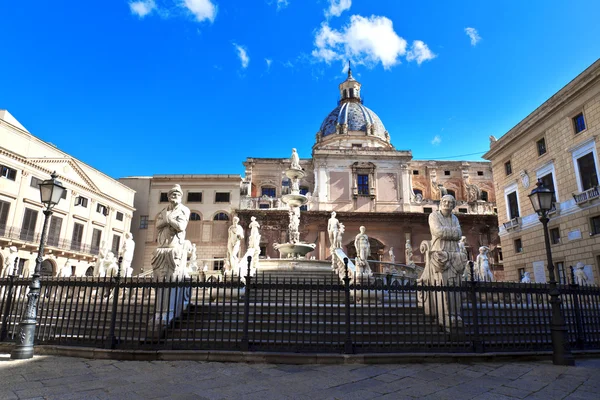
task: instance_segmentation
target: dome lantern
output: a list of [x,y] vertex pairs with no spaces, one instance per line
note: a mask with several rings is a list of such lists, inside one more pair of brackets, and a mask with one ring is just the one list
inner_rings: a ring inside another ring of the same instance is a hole
[[351,69],[350,60],[348,63],[348,76],[346,80],[339,85],[341,101],[350,100],[360,101],[360,92],[361,84],[353,78]]

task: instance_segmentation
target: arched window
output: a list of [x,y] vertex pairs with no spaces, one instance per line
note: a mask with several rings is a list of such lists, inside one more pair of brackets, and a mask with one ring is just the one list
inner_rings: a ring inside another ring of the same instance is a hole
[[228,221],[229,219],[229,218],[228,214],[224,213],[225,212],[221,212],[216,214],[215,215],[213,218],[214,221]]
[[481,191],[481,200],[487,202],[488,202],[488,192],[486,191]]
[[195,212],[191,212],[190,217],[190,221],[199,221],[201,220],[201,216],[197,213]]
[[40,270],[40,275],[43,276],[54,276],[55,269],[55,265],[54,262],[49,259],[47,259],[42,262]]
[[413,189],[413,191],[415,195],[416,196],[420,195],[422,199],[423,194],[423,191],[419,189]]
[[454,190],[452,190],[448,189],[447,192],[448,195],[452,195],[455,199],[456,201],[456,195]]
[[274,187],[267,187],[267,186],[261,188],[261,196],[265,196],[273,198],[276,197],[276,188]]

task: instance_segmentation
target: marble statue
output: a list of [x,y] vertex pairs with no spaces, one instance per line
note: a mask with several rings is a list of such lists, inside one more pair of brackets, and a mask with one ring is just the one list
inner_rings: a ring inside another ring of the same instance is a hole
[[113,251],[109,251],[103,261],[103,266],[104,274],[99,276],[103,277],[107,276],[108,277],[117,276],[119,273],[118,259],[114,255]]
[[293,148],[292,150],[291,161],[291,169],[295,169],[302,170],[301,165],[300,167],[300,162],[298,154],[296,148]]
[[256,217],[252,216],[251,221],[249,225],[250,231],[249,241],[248,244],[249,248],[256,248],[260,249],[260,240],[261,236],[258,229],[260,228],[260,224],[256,221]]
[[395,263],[395,257],[393,249],[393,247],[390,247],[389,251],[389,255],[390,263]]
[[16,269],[15,264],[18,257],[18,250],[16,246],[9,246],[9,254],[5,257],[4,264],[2,271],[2,277],[7,277],[14,274]]
[[460,251],[468,255],[466,247],[466,236],[461,236],[461,237],[458,244]]
[[299,236],[300,212],[299,207],[292,207],[289,211],[290,222],[288,227],[289,235],[289,239],[290,243],[297,243],[300,241]]
[[168,193],[169,205],[160,212],[156,220],[158,248],[153,253],[151,263],[153,270],[154,276],[159,279],[169,279],[182,277],[184,273],[187,261],[184,249],[184,243],[186,234],[186,230],[190,215],[190,210],[185,205],[181,204],[183,192],[180,185],[176,184]]
[[[456,205],[456,201],[452,195],[444,195],[440,202],[440,208],[429,215],[428,220],[432,239],[428,246],[426,257],[426,266],[418,282],[429,285],[439,284],[448,285],[457,285],[462,276],[467,262],[467,254],[460,250],[459,242],[462,236],[462,232],[458,219],[452,212]],[[430,294],[438,299],[426,306],[426,312],[443,319],[447,326],[462,322],[459,309],[460,295],[454,292],[444,293],[439,292]]]
[[335,240],[334,248],[339,248],[341,249],[343,245],[343,235],[345,232],[345,228],[344,224],[340,223],[339,222],[339,227]]
[[239,219],[237,216],[233,218],[232,225],[228,229],[227,256],[225,262],[224,271],[232,271],[232,269],[237,268],[239,261],[239,256],[241,241],[244,237],[243,228],[239,224]]
[[124,235],[124,241],[119,253],[120,257],[123,257],[121,265],[121,272],[123,277],[131,277],[132,275],[133,269],[131,265],[133,258],[135,246],[135,242],[133,241],[133,237],[131,232],[126,232]]
[[479,253],[476,260],[476,273],[478,276],[478,280],[488,282],[494,282],[494,276],[490,269],[488,253],[490,249],[486,246],[481,246],[479,249]]
[[291,184],[291,192],[294,194],[298,194],[300,190],[299,185],[299,179],[295,178],[293,178]]
[[360,233],[355,236],[354,244],[356,251],[356,255],[355,264],[357,268],[357,272],[364,274],[371,274],[371,270],[368,261],[368,257],[370,254],[370,246],[369,239],[365,232],[366,228],[363,226],[359,226]]
[[335,248],[336,240],[339,230],[340,226],[340,224],[336,217],[336,212],[332,210],[330,219],[328,221],[327,229],[329,237],[330,244],[332,252]]
[[197,251],[196,244],[192,244],[190,249],[189,252],[189,258],[187,267],[188,273],[195,273],[198,271],[197,258]]
[[61,268],[59,273],[59,277],[64,278],[71,277],[72,273],[72,269],[70,265],[69,266],[70,260],[71,259],[67,258],[62,268]]
[[414,264],[413,257],[413,251],[410,238],[406,240],[405,249],[405,264],[408,265],[412,265]]
[[206,262],[203,267],[203,272],[208,272],[209,270],[208,264]]
[[523,276],[520,282],[521,283],[530,283],[532,282],[530,276],[530,272],[524,272]]
[[584,263],[580,261],[581,262],[577,262],[574,268],[574,273],[575,283],[581,286],[586,285],[587,285],[588,279],[584,269],[585,267]]
[[94,270],[93,275],[95,277],[105,277],[104,260],[108,253],[108,249],[106,246],[106,242],[102,239],[99,249],[99,251],[96,262],[94,266]]

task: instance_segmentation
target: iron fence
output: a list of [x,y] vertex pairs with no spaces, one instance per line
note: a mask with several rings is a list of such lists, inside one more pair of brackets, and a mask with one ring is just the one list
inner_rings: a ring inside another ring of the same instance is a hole
[[[131,349],[206,349],[305,352],[447,352],[534,351],[551,349],[550,323],[551,315],[547,284],[464,282],[456,286],[420,284],[413,280],[359,279],[340,279],[335,275],[305,278],[261,274],[244,280],[239,277],[207,280],[197,277],[180,281],[158,281],[146,278],[42,278],[35,342],[39,344],[53,344]],[[579,349],[600,349],[600,289],[595,286],[559,285],[570,345]],[[30,279],[9,277],[0,279],[1,341],[14,341],[26,304]]]

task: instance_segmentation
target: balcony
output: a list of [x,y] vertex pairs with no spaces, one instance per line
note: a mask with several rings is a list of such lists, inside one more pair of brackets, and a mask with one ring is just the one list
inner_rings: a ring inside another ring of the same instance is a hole
[[240,208],[253,210],[254,209],[287,209],[286,205],[282,202],[280,198],[276,198],[265,196],[259,197],[242,197],[241,202]]
[[600,190],[598,186],[595,186],[591,188],[579,193],[575,194],[573,194],[573,197],[577,205],[581,205],[587,202],[591,201],[600,197]]
[[504,228],[508,231],[509,230],[519,228],[521,227],[521,219],[520,217],[516,217],[507,222],[503,223]]
[[[0,225],[0,242],[19,242],[37,247],[39,244],[41,236],[41,232],[36,232],[31,230],[14,227]],[[98,247],[50,235],[47,237],[46,244],[46,248],[55,248],[60,250],[93,255],[97,255],[99,251]]]

